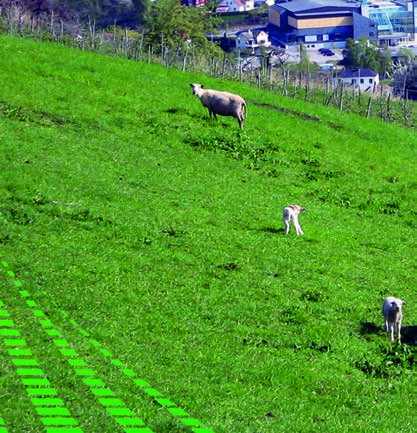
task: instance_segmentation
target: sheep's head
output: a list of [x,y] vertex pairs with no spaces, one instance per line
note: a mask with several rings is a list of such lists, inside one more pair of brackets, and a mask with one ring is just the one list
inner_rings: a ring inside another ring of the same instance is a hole
[[298,205],[291,205],[292,208],[299,213],[300,213],[307,210],[307,209],[302,207]]
[[398,299],[392,302],[391,303],[392,310],[396,312],[400,312],[402,309],[402,305],[406,305],[406,302],[400,299]]
[[401,309],[401,304],[396,301],[392,301],[394,302],[391,302],[391,307],[394,312],[399,312]]
[[193,95],[197,95],[201,94],[201,90],[205,87],[201,84],[195,84],[191,83],[190,86],[193,90]]

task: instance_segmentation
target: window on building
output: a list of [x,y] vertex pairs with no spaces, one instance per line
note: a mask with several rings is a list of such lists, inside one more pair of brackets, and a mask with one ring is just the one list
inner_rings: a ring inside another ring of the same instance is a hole
[[356,83],[356,79],[352,79],[351,81],[351,85],[357,84]]
[[361,85],[362,84],[364,84],[364,80],[362,77],[360,80]]
[[373,79],[371,77],[369,80],[370,85],[371,84],[373,83]]

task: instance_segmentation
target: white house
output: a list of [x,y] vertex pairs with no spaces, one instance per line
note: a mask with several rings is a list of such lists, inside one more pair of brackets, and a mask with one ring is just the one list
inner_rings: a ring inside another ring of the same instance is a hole
[[253,29],[255,30],[250,30],[237,33],[236,40],[236,47],[243,49],[250,49],[254,50],[255,48],[264,47],[268,47],[272,44],[269,40],[269,36],[267,32],[261,29]]
[[354,69],[346,69],[339,73],[336,77],[336,81],[335,85],[342,83],[345,85],[355,89],[359,89],[365,92],[374,92],[376,88],[379,84],[379,74],[372,70],[364,68],[356,68]]
[[216,9],[217,14],[218,13],[233,12],[243,12],[247,11],[252,10],[255,8],[254,4],[254,0],[222,0],[222,2],[220,3]]

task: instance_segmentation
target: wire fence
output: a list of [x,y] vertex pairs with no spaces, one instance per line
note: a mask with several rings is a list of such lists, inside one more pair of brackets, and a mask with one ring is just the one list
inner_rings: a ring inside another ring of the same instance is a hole
[[51,41],[82,50],[92,51],[142,62],[155,63],[185,71],[204,74],[212,77],[238,81],[249,85],[267,90],[283,96],[336,108],[341,111],[355,113],[368,118],[377,118],[384,122],[398,123],[414,129],[417,118],[416,105],[406,92],[405,97],[399,97],[393,94],[392,87],[388,85],[375,86],[367,91],[341,83],[336,77],[336,71],[298,71],[278,53],[271,50],[257,56],[251,56],[256,62],[249,62],[244,50],[230,53],[224,52],[217,48],[207,52],[202,51],[194,46],[191,41],[184,41],[176,46],[165,44],[163,34],[158,38],[152,37],[145,28],[133,31],[113,25],[105,29],[98,28],[93,20],[89,19],[86,24],[76,20],[65,21],[52,13],[33,17],[10,1],[10,7],[0,7],[0,32],[43,41]]

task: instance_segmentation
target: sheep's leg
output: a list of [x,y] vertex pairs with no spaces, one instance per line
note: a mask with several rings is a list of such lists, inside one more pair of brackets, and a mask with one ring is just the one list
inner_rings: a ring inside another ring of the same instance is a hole
[[240,129],[244,130],[243,129],[243,115],[241,112],[240,116],[239,114],[237,119],[239,124]]
[[297,235],[301,235],[304,234],[303,229],[302,231],[301,227],[297,221],[296,231],[297,229]]
[[288,234],[290,229],[290,224],[288,220],[284,220],[285,230],[285,234]]
[[294,218],[294,224],[296,231],[297,235],[304,234],[304,232],[303,232],[299,223],[298,218]]
[[397,335],[399,342],[401,339],[401,322],[402,324],[401,319],[399,322],[398,320],[397,327]]
[[390,340],[393,341],[394,341],[394,327],[392,323],[390,326]]

